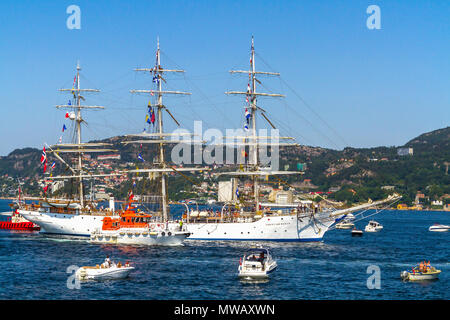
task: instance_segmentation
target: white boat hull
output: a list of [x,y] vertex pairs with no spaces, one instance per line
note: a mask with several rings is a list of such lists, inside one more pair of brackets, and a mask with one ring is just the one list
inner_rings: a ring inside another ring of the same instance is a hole
[[[20,209],[17,211],[26,219],[41,227],[41,233],[55,234],[58,235],[81,236],[89,237],[92,231],[98,228],[101,228],[104,215],[73,214],[66,214],[38,211],[31,211]],[[110,216],[113,218],[117,218],[119,216]]]
[[429,231],[434,232],[448,232],[450,230],[450,226],[441,225],[439,226],[431,226],[429,227]]
[[276,270],[277,266],[276,262],[274,262],[269,266],[268,266],[266,270],[262,271],[263,270],[253,270],[244,268],[240,266],[238,271],[239,271],[238,277],[240,278],[247,279],[265,279],[269,278],[270,274],[274,271]]
[[76,277],[81,280],[103,280],[118,279],[122,279],[128,277],[130,272],[135,269],[132,267],[120,267],[112,266],[114,267],[106,268],[84,267],[79,268],[76,273]]
[[441,272],[440,270],[436,270],[435,272],[423,273],[418,272],[420,273],[405,272],[407,271],[402,272],[401,276],[403,280],[408,281],[422,281],[433,280],[438,279],[439,275]]
[[137,245],[162,246],[178,246],[183,245],[183,243],[190,234],[186,232],[172,231],[165,231],[151,232],[151,231],[134,228],[129,228],[127,229],[122,229],[119,231],[96,231],[91,234],[90,239],[91,243],[106,244],[114,244]]
[[317,213],[314,220],[310,217],[304,217],[298,220],[296,215],[265,216],[258,220],[251,222],[223,222],[187,223],[186,228],[191,234],[187,240],[215,240],[219,241],[224,240],[249,241],[303,241],[307,242],[314,241],[321,241],[325,233],[336,220],[330,219],[328,213]]
[[382,230],[384,228],[382,227],[377,227],[375,228],[367,226],[365,228],[365,232],[378,232]]

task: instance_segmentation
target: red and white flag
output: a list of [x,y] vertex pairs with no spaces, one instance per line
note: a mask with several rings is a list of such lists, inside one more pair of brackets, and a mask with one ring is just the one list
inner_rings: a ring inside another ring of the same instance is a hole
[[46,155],[45,147],[44,145],[41,157],[41,161],[40,159],[41,163],[42,163],[46,162],[46,158],[47,160]]

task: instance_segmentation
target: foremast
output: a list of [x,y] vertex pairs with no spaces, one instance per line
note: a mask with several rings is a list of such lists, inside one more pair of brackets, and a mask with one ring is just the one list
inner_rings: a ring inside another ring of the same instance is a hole
[[[84,207],[84,202],[83,179],[87,176],[83,174],[83,166],[82,157],[83,153],[92,152],[102,152],[115,151],[112,149],[95,149],[96,147],[110,145],[105,143],[82,143],[82,138],[81,125],[84,121],[82,114],[83,109],[95,110],[98,109],[104,109],[104,106],[90,106],[81,104],[81,100],[86,100],[80,93],[97,93],[101,91],[97,89],[82,89],[80,83],[80,73],[81,67],[77,62],[76,74],[73,87],[70,89],[58,89],[62,92],[69,92],[73,95],[74,101],[74,105],[70,104],[64,105],[57,105],[56,109],[66,109],[75,110],[70,113],[67,113],[67,117],[71,120],[75,121],[75,130],[76,134],[75,143],[67,144],[58,144],[55,146],[48,146],[51,152],[72,171],[73,175],[64,177],[60,176],[52,177],[56,179],[76,178],[78,182],[79,201],[82,208]],[[59,153],[77,153],[77,169],[73,168],[59,156]],[[90,147],[93,149],[88,149]]]

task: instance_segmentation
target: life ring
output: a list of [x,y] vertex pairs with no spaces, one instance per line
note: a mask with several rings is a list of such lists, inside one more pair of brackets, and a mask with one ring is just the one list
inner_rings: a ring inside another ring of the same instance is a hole
[[154,230],[155,229],[155,225],[153,224],[151,224],[150,227],[151,230]]

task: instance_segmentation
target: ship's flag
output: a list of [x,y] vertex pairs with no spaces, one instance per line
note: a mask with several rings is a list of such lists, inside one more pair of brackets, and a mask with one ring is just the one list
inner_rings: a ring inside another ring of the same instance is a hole
[[66,111],[65,118],[69,118],[69,113],[67,112]]
[[251,91],[250,84],[248,84],[247,91],[247,93],[250,93]]
[[45,173],[47,168],[47,161],[45,161],[44,164],[43,173]]
[[53,162],[51,166],[52,170],[55,168],[56,164],[56,162]]
[[64,123],[62,130],[63,133],[67,128]]
[[74,86],[76,82],[77,77],[75,74],[74,79],[73,86]]
[[58,141],[59,145],[62,141],[62,137],[61,135]]
[[143,162],[145,161],[142,156],[141,153],[139,153],[138,158],[140,160]]
[[44,189],[44,193],[46,193],[48,189],[48,185],[44,186],[43,191]]
[[68,105],[71,105],[71,100],[69,100],[68,103]]
[[251,114],[246,107],[245,112],[245,116],[247,123],[248,125],[249,123],[249,119],[250,121]]
[[149,110],[150,118],[151,123],[154,124],[155,120],[155,113],[153,109],[153,107],[149,106]]
[[153,82],[157,84],[158,84],[158,77],[156,76],[153,77]]
[[155,95],[154,94],[153,90],[150,91],[151,96]]
[[236,193],[235,191],[237,198],[239,198],[239,191],[237,187],[236,189]]
[[146,122],[149,124],[151,124],[150,120],[149,115],[146,115]]
[[244,129],[247,133],[249,130],[248,124],[246,124],[244,125]]
[[41,157],[41,160],[40,160],[42,164],[45,162],[46,162],[46,154],[45,147],[44,145]]

